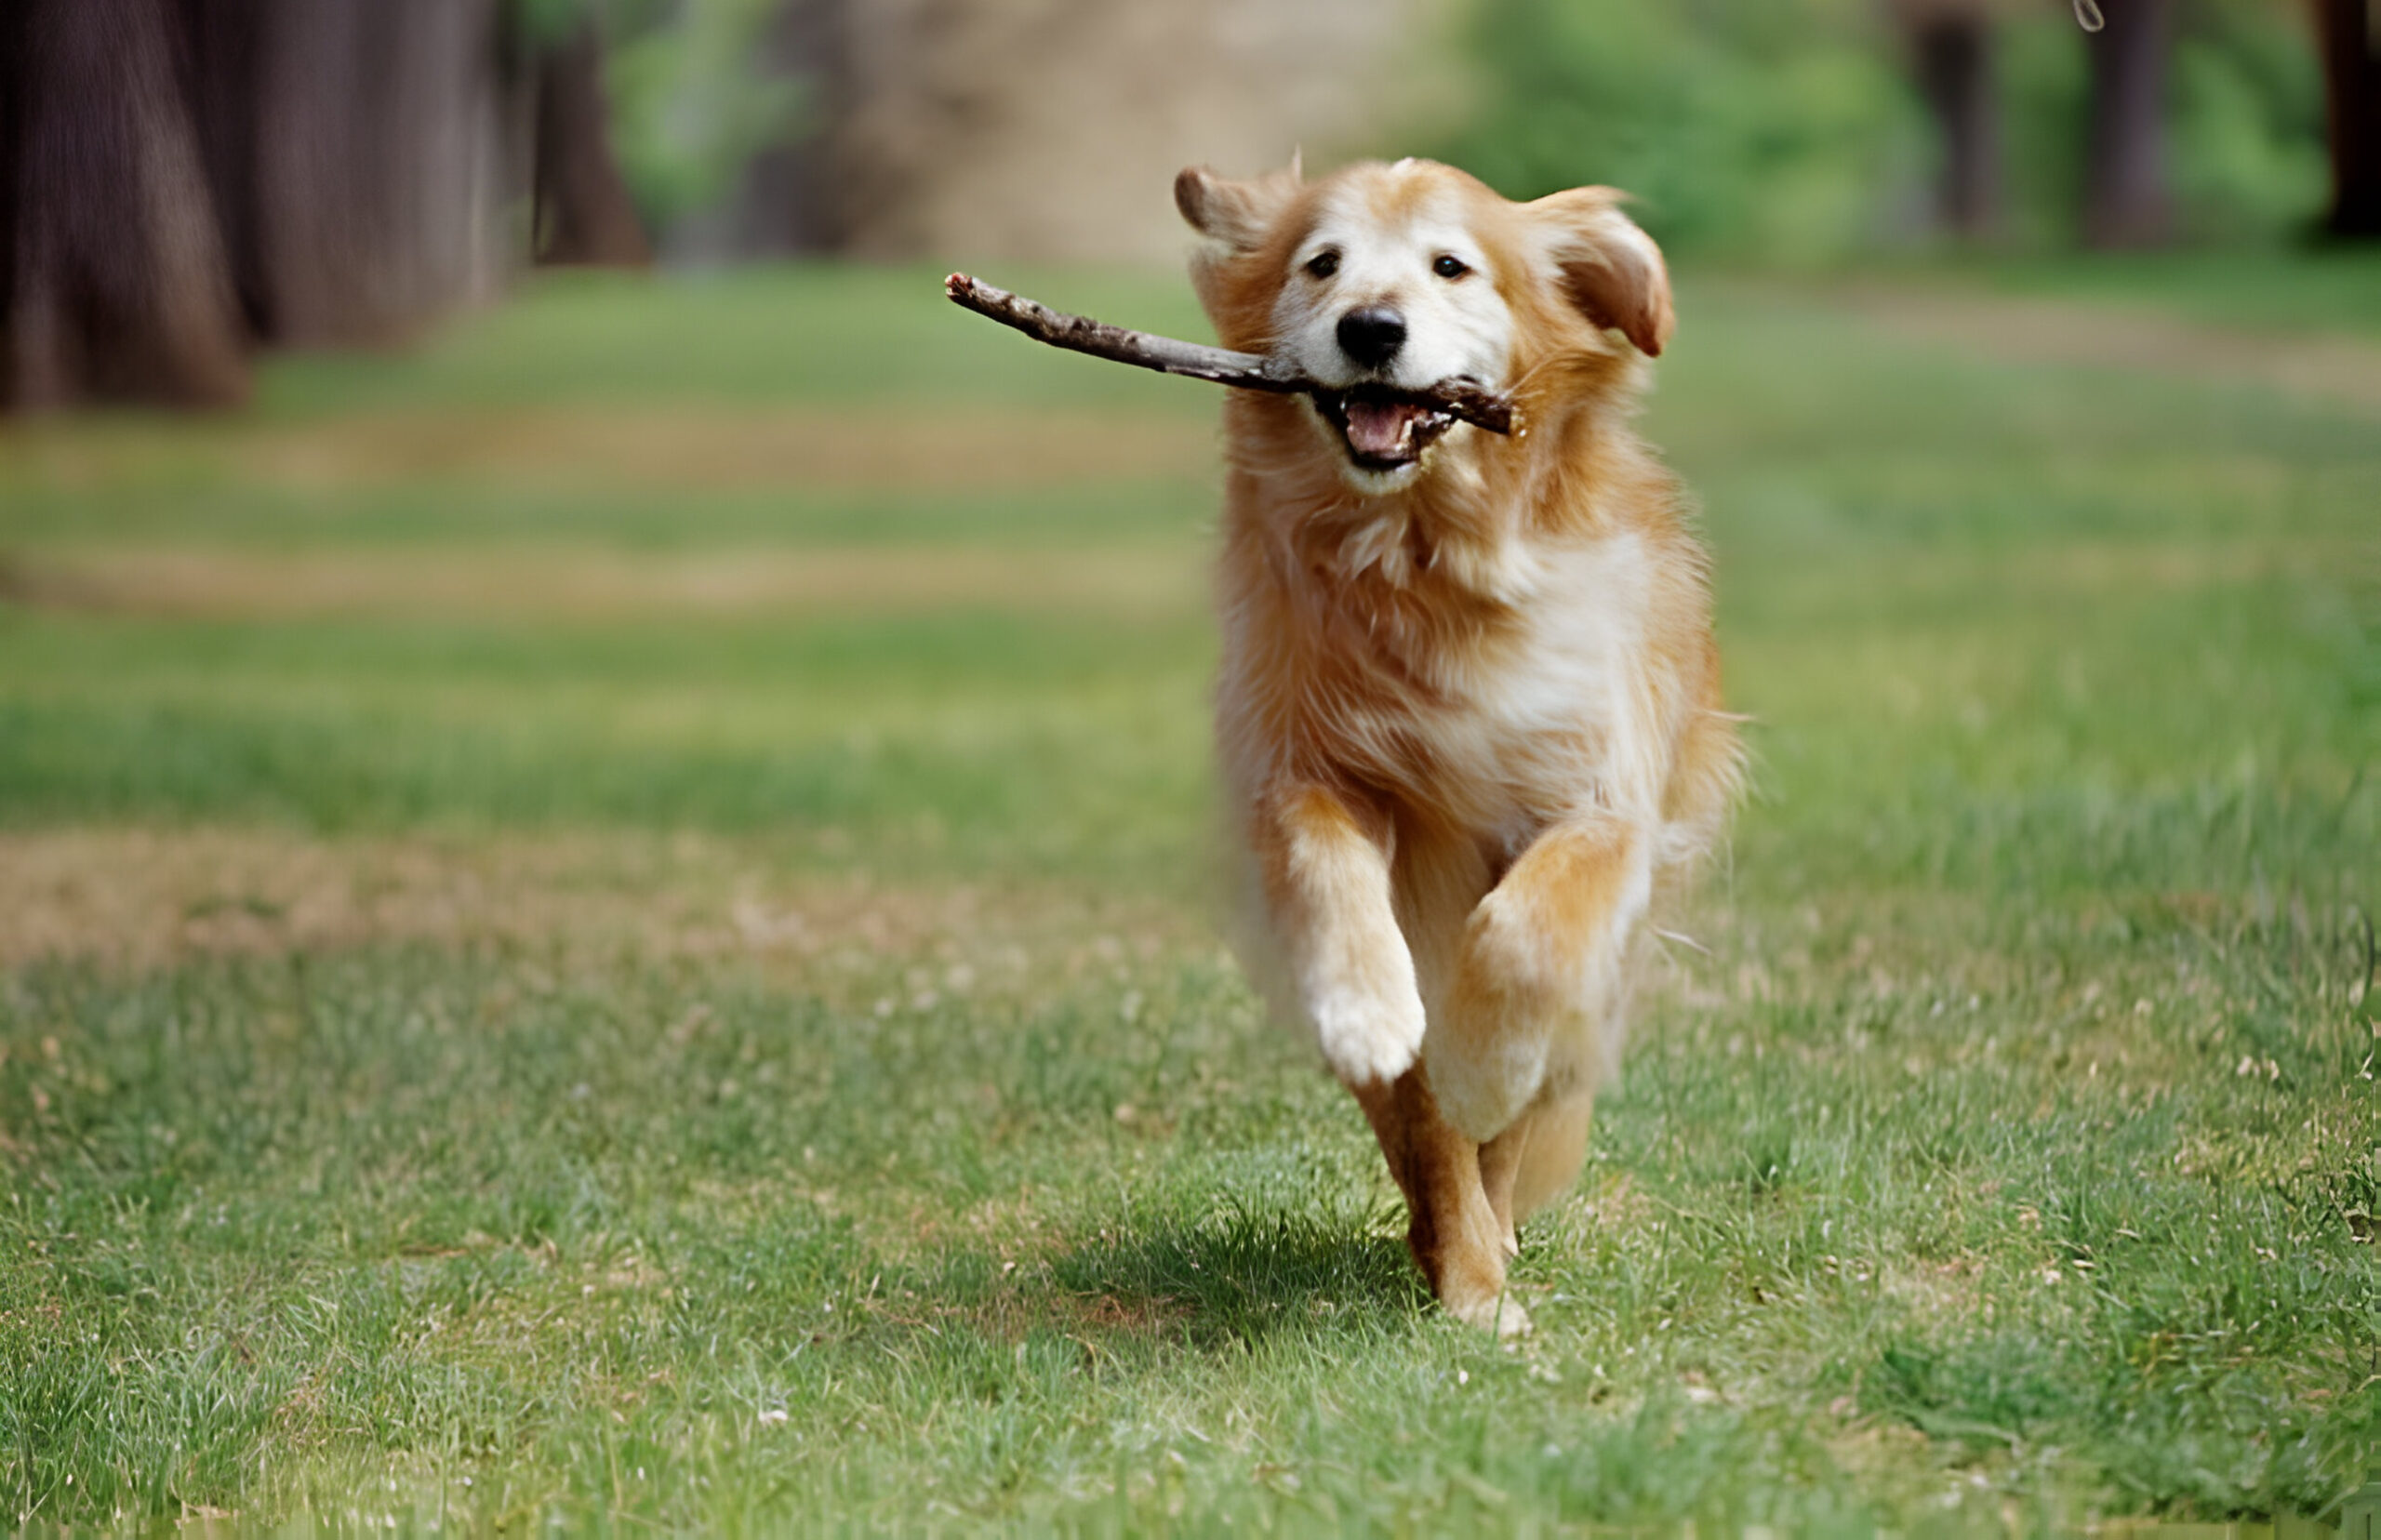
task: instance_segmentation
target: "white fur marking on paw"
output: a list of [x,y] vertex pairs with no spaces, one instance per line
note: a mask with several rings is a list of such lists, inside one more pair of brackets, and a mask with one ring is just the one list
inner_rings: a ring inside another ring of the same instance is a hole
[[1419,1053],[1425,1030],[1424,1009],[1416,987],[1408,982],[1403,989],[1378,993],[1348,989],[1320,989],[1312,998],[1310,1012],[1323,1053],[1331,1069],[1344,1082],[1357,1085],[1394,1080],[1411,1067]]

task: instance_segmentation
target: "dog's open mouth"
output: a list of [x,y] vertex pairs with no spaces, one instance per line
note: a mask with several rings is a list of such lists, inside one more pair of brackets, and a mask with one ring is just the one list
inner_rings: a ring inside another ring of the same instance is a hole
[[1313,398],[1320,413],[1341,435],[1350,460],[1363,471],[1392,471],[1418,461],[1424,451],[1454,424],[1455,418],[1388,387],[1358,386],[1342,392],[1318,392]]

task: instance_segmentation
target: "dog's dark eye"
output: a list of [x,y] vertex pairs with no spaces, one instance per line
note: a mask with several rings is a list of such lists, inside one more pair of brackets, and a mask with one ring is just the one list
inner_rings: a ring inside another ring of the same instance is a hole
[[1339,254],[1335,251],[1325,250],[1310,259],[1305,270],[1312,276],[1318,279],[1326,279],[1335,274],[1338,268],[1340,260]]
[[1451,255],[1441,255],[1433,262],[1432,271],[1443,279],[1451,280],[1458,279],[1472,270],[1460,259]]

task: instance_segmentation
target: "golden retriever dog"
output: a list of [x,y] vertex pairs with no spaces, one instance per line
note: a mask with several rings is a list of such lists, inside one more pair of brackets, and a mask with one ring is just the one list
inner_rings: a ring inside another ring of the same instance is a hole
[[[1733,718],[1723,710],[1705,555],[1689,525],[1680,487],[1630,427],[1645,364],[1670,337],[1673,307],[1663,257],[1606,188],[1588,187],[1518,205],[1443,164],[1359,164],[1311,183],[1292,168],[1240,182],[1192,167],[1177,179],[1177,205],[1203,239],[1191,269],[1198,295],[1226,347],[1283,356],[1327,389],[1312,396],[1232,392],[1225,408],[1228,485],[1218,584],[1223,642],[1217,708],[1223,775],[1246,841],[1264,923],[1250,971],[1313,1030],[1325,1061],[1361,1104],[1407,1203],[1412,1253],[1446,1309],[1464,1321],[1511,1334],[1528,1322],[1505,1288],[1519,1220],[1572,1185],[1584,1160],[1591,1097],[1616,1053],[1632,943],[1656,890],[1711,847],[1733,800],[1740,762]],[[1460,375],[1511,395],[1524,431],[1500,437],[1413,403],[1407,394]]]

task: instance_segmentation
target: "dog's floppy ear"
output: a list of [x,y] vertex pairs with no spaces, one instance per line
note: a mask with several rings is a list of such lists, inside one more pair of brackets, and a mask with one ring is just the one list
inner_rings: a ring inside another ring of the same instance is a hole
[[1175,203],[1185,219],[1195,231],[1240,253],[1260,246],[1276,216],[1297,193],[1302,183],[1300,159],[1295,156],[1288,167],[1244,180],[1225,179],[1204,166],[1186,167],[1175,180]]
[[1659,248],[1646,233],[1618,210],[1624,195],[1612,188],[1590,186],[1552,194],[1524,206],[1540,231],[1571,299],[1598,325],[1619,330],[1646,357],[1658,356],[1673,332],[1674,319],[1669,277]]

